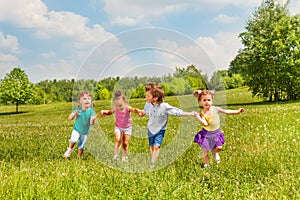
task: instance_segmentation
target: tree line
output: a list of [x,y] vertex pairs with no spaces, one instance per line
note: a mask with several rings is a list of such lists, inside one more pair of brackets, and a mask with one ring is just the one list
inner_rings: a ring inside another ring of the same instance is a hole
[[86,90],[91,92],[95,100],[106,100],[111,98],[115,90],[118,89],[122,90],[130,98],[145,98],[145,91],[144,86],[151,82],[160,83],[164,89],[166,96],[190,94],[197,89],[203,89],[212,88],[219,90],[229,89],[242,86],[244,83],[242,79],[239,75],[229,76],[226,70],[215,72],[210,81],[208,81],[207,75],[203,75],[200,70],[193,65],[184,68],[176,68],[174,74],[168,74],[161,77],[108,77],[98,81],[96,80],[77,80],[73,79],[69,80],[59,80],[55,79],[51,80],[44,80],[34,84],[29,81],[26,73],[20,67],[16,67],[1,80],[0,81],[0,102],[4,104],[13,104],[17,105],[26,103],[37,104],[44,104],[56,102],[68,102],[75,101],[80,91]]
[[114,90],[119,89],[123,90],[129,98],[140,98],[145,96],[144,86],[149,82],[160,83],[164,89],[166,96],[190,94],[194,89],[209,89],[222,90],[236,88],[245,85],[247,85],[254,96],[259,96],[270,101],[293,100],[300,99],[300,15],[292,16],[288,9],[289,1],[284,2],[273,0],[265,0],[252,14],[246,23],[245,32],[240,33],[239,37],[244,47],[240,49],[236,57],[230,62],[230,66],[228,70],[215,71],[209,81],[207,75],[202,74],[201,70],[193,65],[181,68],[176,68],[175,74],[170,74],[159,77],[108,77],[101,80],[45,80],[35,84],[30,83],[26,74],[21,68],[16,67],[0,81],[0,102],[3,104],[15,104],[17,109],[19,104],[28,103],[39,104],[65,101],[66,102],[76,100],[79,91],[83,90],[87,90],[91,92],[95,100],[110,99]]

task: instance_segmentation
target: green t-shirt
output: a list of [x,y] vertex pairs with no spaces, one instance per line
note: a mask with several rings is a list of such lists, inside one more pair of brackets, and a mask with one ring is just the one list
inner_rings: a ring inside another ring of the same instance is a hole
[[81,110],[81,111],[77,117],[76,115],[75,123],[73,129],[77,131],[81,134],[84,135],[88,135],[90,131],[90,117],[95,115],[94,109],[90,108],[87,110],[83,110],[82,107],[78,107],[73,110],[73,113],[77,112],[77,110]]

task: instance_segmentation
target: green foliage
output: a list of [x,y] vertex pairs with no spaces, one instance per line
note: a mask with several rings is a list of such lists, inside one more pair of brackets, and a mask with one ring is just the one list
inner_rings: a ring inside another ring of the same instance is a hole
[[254,12],[252,17],[247,21],[246,32],[241,33],[240,37],[245,48],[241,50],[234,60],[230,63],[231,71],[240,73],[245,81],[252,91],[253,95],[258,95],[273,101],[299,99],[300,97],[300,50],[299,52],[300,46],[300,19],[298,15],[294,16],[290,16],[287,8],[289,1],[283,5],[273,0],[264,1],[260,7]]
[[112,94],[109,90],[99,83],[98,82],[96,89],[96,94],[95,98],[98,100],[107,100],[111,98]]
[[[226,142],[221,153],[221,164],[217,165],[212,163],[211,168],[207,170],[201,169],[202,161],[199,146],[191,141],[199,128],[191,126],[192,131],[176,132],[175,127],[180,125],[182,118],[170,117],[164,140],[165,143],[182,133],[191,142],[184,154],[173,163],[159,170],[142,173],[127,173],[103,164],[91,153],[91,149],[87,149],[82,160],[76,157],[76,152],[72,153],[70,160],[64,159],[62,155],[66,149],[73,125],[67,118],[72,109],[72,103],[55,103],[47,105],[22,106],[23,114],[11,114],[14,110],[13,106],[0,106],[0,143],[1,147],[0,156],[0,199],[165,199],[300,199],[299,183],[300,179],[300,171],[299,148],[300,136],[299,111],[300,101],[285,103],[267,103],[251,98],[251,94],[246,87],[222,92],[226,94],[227,106],[223,106],[229,109],[238,109],[241,105],[247,110],[239,115],[228,115],[224,121],[222,128],[226,137]],[[129,145],[129,151],[149,152],[148,144],[137,135],[147,136],[147,130],[145,126],[142,130],[134,129]],[[112,147],[114,141],[113,128],[114,124],[113,116],[96,120],[104,133],[97,135],[110,138]],[[136,99],[129,102],[132,106],[140,108],[144,105],[146,99]],[[98,108],[108,109],[111,105],[110,101],[95,101]],[[147,119],[133,115],[133,121],[146,126]],[[116,162],[116,165],[123,165],[132,168],[129,156],[129,163]],[[177,97],[167,97],[167,102],[176,102]],[[174,145],[174,153],[178,152],[178,147]],[[158,160],[158,165],[162,160],[162,153]],[[167,144],[162,143],[162,152]],[[92,143],[91,136],[86,143]],[[113,154],[113,149],[110,154],[112,160]],[[95,125],[92,130],[97,130]],[[219,95],[217,91],[215,98]]]
[[1,79],[0,86],[0,101],[3,103],[8,104],[10,103],[16,105],[16,111],[18,114],[18,106],[22,104],[24,104],[33,99],[33,87],[34,87],[32,83],[30,83],[28,78],[24,71],[21,68],[17,67],[13,68],[11,72],[6,74],[6,75],[2,81]]

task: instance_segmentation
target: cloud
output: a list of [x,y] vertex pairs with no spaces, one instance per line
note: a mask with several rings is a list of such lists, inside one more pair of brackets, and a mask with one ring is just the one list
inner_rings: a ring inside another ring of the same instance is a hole
[[292,14],[295,15],[297,14],[298,16],[300,13],[300,0],[293,0],[295,1],[291,1],[289,8]]
[[[216,11],[230,5],[242,7],[257,6],[261,4],[261,0],[250,0],[246,1],[236,0],[199,0],[177,1],[165,0],[167,1],[155,0],[151,1],[145,0],[141,0],[137,1],[133,0],[126,0],[122,1],[114,0],[105,0],[105,5],[104,10],[108,16],[111,21],[112,25],[130,26],[137,25],[150,25],[154,22],[160,20],[165,19],[167,15],[176,14],[183,12],[188,12],[208,10],[214,10]],[[236,20],[235,17],[226,16],[227,22],[230,20]]]
[[135,19],[134,18],[130,18],[126,16],[122,18],[123,17],[117,16],[116,16],[111,23],[113,25],[119,25],[123,26],[121,25],[130,26],[135,26],[137,23]]
[[0,79],[4,78],[5,75],[11,71],[14,67],[21,66],[22,64],[22,62],[14,55],[10,54],[6,54],[0,53]]
[[213,19],[214,22],[218,22],[227,24],[232,23],[238,20],[240,18],[235,16],[229,16],[224,14],[220,14]]
[[56,53],[52,50],[50,52],[46,53],[41,53],[40,56],[45,59],[51,58],[55,58],[56,57]]
[[238,33],[220,32],[210,37],[198,37],[197,41],[205,50],[208,55],[213,61],[218,69],[225,69],[229,67],[230,62],[234,59],[237,54],[239,49],[242,48],[242,44],[240,42],[238,38]]
[[[60,12],[54,11],[49,11],[46,5],[40,0],[17,0],[13,1],[1,1],[0,6],[0,21],[10,22],[19,28],[25,28],[33,30],[36,36],[41,39],[49,39],[53,38],[66,37],[75,41],[76,41],[79,48],[85,46],[98,43],[106,39],[112,35],[111,33],[105,31],[103,27],[99,24],[95,24],[91,27],[88,27],[89,18],[87,18],[71,12],[61,11]],[[85,43],[85,45],[81,44]]]
[[3,51],[1,52],[6,51],[14,53],[18,53],[19,51],[19,46],[17,37],[10,35],[9,34],[5,36],[1,31],[0,33],[0,50]]

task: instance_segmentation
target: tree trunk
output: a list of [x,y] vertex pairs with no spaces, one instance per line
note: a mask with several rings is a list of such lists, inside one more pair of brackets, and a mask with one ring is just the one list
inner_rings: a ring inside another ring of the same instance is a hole
[[18,107],[19,105],[17,101],[16,106],[16,113],[18,113]]

